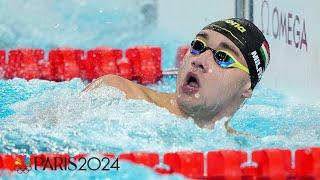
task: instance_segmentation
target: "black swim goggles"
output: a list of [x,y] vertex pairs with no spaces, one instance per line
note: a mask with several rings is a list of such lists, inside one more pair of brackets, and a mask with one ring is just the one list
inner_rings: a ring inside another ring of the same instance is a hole
[[198,38],[196,38],[191,42],[190,53],[194,55],[198,55],[206,51],[206,50],[210,50],[213,54],[213,57],[216,62],[220,67],[225,69],[230,68],[237,68],[249,74],[249,72],[248,68],[243,65],[232,55],[228,52],[224,50],[216,50],[209,47],[208,47],[204,41]]

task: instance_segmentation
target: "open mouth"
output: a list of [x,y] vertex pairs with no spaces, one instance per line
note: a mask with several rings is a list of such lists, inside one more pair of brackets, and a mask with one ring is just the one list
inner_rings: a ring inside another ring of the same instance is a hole
[[187,85],[191,86],[192,87],[199,88],[199,82],[197,78],[195,76],[191,75],[188,77],[187,78]]
[[185,82],[182,87],[183,92],[189,94],[198,92],[200,87],[200,82],[198,77],[197,74],[190,72],[189,72],[186,77]]

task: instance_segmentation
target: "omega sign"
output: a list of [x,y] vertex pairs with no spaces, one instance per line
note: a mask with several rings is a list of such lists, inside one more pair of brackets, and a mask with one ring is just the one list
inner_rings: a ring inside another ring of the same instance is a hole
[[308,47],[307,38],[307,34],[306,30],[305,19],[298,15],[296,15],[290,12],[285,12],[281,10],[276,7],[270,7],[268,1],[264,0],[261,5],[261,29],[264,34],[269,35],[271,34],[275,39],[282,40],[287,44],[299,49],[304,49],[307,51]]

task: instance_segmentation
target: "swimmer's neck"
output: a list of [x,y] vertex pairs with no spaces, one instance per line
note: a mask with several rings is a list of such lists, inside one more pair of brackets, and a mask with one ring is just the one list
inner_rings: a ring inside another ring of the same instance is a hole
[[228,107],[223,108],[221,111],[215,113],[208,116],[202,116],[203,113],[195,114],[187,113],[182,110],[179,106],[177,102],[177,97],[176,93],[158,93],[157,91],[157,96],[150,96],[152,102],[156,104],[157,106],[164,107],[170,112],[176,115],[181,116],[186,118],[191,117],[194,121],[199,127],[204,128],[213,129],[215,125],[216,122],[222,119],[226,118],[230,120],[231,118],[238,108],[233,108],[236,106],[231,105]]
[[243,102],[242,100],[238,100],[240,101],[235,101],[232,103],[230,103],[226,106],[219,108],[221,109],[215,109],[217,110],[210,113],[205,112],[189,113],[189,116],[193,118],[195,123],[200,127],[203,128],[213,129],[215,125],[216,122],[221,120],[224,119],[224,120],[227,119],[225,126],[228,130],[229,132],[233,132],[234,130],[229,127],[228,128],[228,123],[232,117],[240,107]]
[[194,121],[200,128],[204,128],[213,129],[215,125],[216,122],[220,120],[225,120],[225,124],[224,125],[226,129],[229,133],[237,133],[234,129],[229,126],[228,124],[231,119],[231,118],[238,108],[232,108],[235,106],[230,106],[229,108],[225,108],[224,111],[221,111],[217,113],[214,117],[210,117],[204,118],[206,117],[195,116],[189,115],[181,110],[177,102],[177,98],[176,93],[158,93],[158,95],[156,96],[150,96],[153,97],[151,101],[157,105],[161,107],[165,107],[168,111],[176,115],[181,116],[186,118],[191,117]]
[[164,93],[154,92],[155,94],[149,96],[150,100],[149,101],[157,105],[158,106],[166,108],[168,111],[176,115],[181,116],[186,118],[189,117],[186,113],[181,110],[177,102],[177,97],[176,93]]

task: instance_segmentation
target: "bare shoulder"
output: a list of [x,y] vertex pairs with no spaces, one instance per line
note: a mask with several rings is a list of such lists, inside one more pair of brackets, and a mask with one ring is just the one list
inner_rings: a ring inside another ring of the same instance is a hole
[[148,99],[148,93],[149,89],[134,82],[116,75],[106,75],[97,79],[88,85],[84,90],[84,92],[90,91],[97,88],[105,86],[111,86],[116,88],[124,92],[125,93],[127,98],[136,99]]

